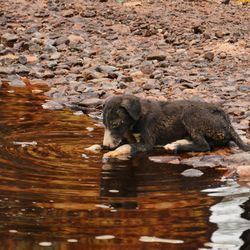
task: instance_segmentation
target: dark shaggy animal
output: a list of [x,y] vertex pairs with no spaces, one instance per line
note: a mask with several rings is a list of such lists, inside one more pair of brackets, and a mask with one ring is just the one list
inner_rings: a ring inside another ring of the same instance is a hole
[[[223,110],[214,104],[203,102],[183,100],[180,101],[166,102],[143,99],[130,95],[118,95],[110,98],[104,103],[103,118],[103,122],[105,126],[105,130],[103,142],[103,146],[115,150],[107,153],[104,157],[116,157],[123,154],[134,154],[139,151],[147,151],[152,149],[157,145],[163,145],[168,150],[173,150],[178,152],[183,151],[208,151],[217,146],[226,146],[232,139],[242,150],[249,151],[250,146],[243,143],[243,142],[232,127],[229,117]],[[139,141],[134,135],[139,134]]]

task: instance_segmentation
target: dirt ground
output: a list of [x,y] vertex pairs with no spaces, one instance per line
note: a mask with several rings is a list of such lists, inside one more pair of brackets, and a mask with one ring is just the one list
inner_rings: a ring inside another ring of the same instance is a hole
[[0,2],[0,35],[1,39],[0,50],[0,72],[1,82],[15,86],[26,87],[21,77],[25,77],[33,84],[44,83],[49,85],[50,89],[46,94],[54,99],[47,103],[47,108],[58,109],[71,105],[80,104],[82,109],[93,114],[107,96],[118,93],[130,93],[145,97],[149,97],[161,99],[188,99],[218,102],[229,112],[236,128],[241,135],[249,137],[250,105],[250,13],[250,4],[232,1],[228,4],[224,4],[219,1],[201,1],[175,0],[171,1],[155,0],[136,1],[132,0],[96,0],[86,1],[74,0],[70,1],[58,0],[39,1],[33,0],[9,0]]

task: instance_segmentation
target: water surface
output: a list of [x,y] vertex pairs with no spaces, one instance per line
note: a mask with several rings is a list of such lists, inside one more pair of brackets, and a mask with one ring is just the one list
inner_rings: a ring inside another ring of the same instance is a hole
[[[99,249],[233,249],[249,249],[250,209],[250,189],[245,183],[239,184],[234,180],[220,181],[223,171],[214,169],[202,169],[205,174],[197,178],[190,178],[180,175],[188,167],[154,163],[148,160],[148,155],[140,155],[131,160],[102,163],[102,153],[90,154],[84,148],[102,141],[103,130],[99,122],[84,116],[75,116],[70,110],[58,111],[43,110],[42,105],[46,98],[41,94],[33,94],[25,89],[1,88],[0,93],[0,242],[0,249],[15,250],[44,249],[66,250]],[[165,242],[144,242],[147,237],[156,237],[166,240]]]

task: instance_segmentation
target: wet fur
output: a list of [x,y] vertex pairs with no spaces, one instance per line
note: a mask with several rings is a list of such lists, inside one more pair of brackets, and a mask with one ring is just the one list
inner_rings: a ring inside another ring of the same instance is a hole
[[[216,146],[227,146],[232,139],[240,148],[246,151],[250,151],[250,146],[243,143],[243,142],[232,127],[229,117],[221,108],[214,104],[203,102],[183,100],[170,102],[166,102],[143,99],[130,95],[120,95],[109,98],[105,103],[103,113],[103,122],[105,126],[105,132],[109,131],[109,138],[104,139],[104,146],[115,149],[114,148],[125,143],[129,144],[131,148],[130,154],[133,154],[139,151],[146,151],[150,150],[156,145],[165,145],[183,139],[191,141],[190,143],[175,143],[174,151],[209,151]],[[138,142],[134,136],[135,133],[140,134],[140,141]],[[105,143],[108,141],[113,143]]]

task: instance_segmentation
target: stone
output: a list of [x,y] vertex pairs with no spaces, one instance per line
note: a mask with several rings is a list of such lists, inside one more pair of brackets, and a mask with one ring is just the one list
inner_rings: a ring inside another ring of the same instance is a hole
[[66,10],[62,12],[62,16],[65,17],[70,17],[74,16],[75,12],[71,9],[70,10]]
[[212,52],[208,52],[204,54],[204,58],[209,61],[213,61],[214,57],[214,53]]
[[20,56],[19,56],[17,60],[18,60],[18,62],[24,65],[27,64],[28,61],[26,56],[22,55]]
[[160,52],[156,52],[149,54],[146,58],[147,60],[151,60],[164,61],[166,59],[166,55],[164,53]]
[[48,101],[41,106],[45,109],[55,110],[59,110],[63,109],[63,105],[57,102],[51,100],[49,101]]
[[186,177],[199,177],[203,175],[204,173],[201,171],[197,169],[188,169],[186,170],[181,173],[181,174]]
[[82,106],[89,107],[95,107],[100,106],[103,102],[104,101],[98,98],[89,98],[87,99],[82,100],[78,103]]
[[15,69],[15,73],[20,74],[29,74],[30,70],[29,68],[24,65],[18,65]]
[[13,67],[4,67],[6,66],[2,67],[1,65],[0,70],[0,74],[9,75],[9,74],[13,74],[15,70]]
[[180,157],[178,156],[150,156],[149,159],[150,160],[154,162],[161,163],[168,163],[177,162],[174,164],[179,164],[180,162]]
[[106,73],[106,74],[110,74],[118,70],[116,67],[107,65],[98,65],[95,69],[97,72]]
[[235,164],[240,165],[250,165],[250,152],[240,152],[242,153],[238,153],[230,155],[225,157],[225,164],[231,165]]
[[15,43],[18,39],[19,37],[17,35],[8,33],[6,33],[2,35],[1,38],[1,44],[2,42],[5,46],[12,47],[13,47]]

